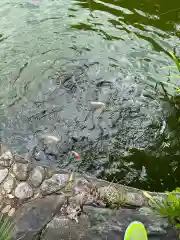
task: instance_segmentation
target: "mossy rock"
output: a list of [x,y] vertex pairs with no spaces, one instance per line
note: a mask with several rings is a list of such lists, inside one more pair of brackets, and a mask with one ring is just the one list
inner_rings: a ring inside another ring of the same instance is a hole
[[125,204],[126,200],[126,193],[125,189],[122,188],[122,190],[120,189],[115,188],[117,187],[111,186],[106,186],[108,187],[104,187],[100,188],[100,193],[108,207],[114,208],[118,208],[123,205]]

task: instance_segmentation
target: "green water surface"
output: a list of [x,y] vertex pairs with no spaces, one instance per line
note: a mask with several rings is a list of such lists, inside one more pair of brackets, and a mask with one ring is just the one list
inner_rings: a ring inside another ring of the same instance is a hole
[[[179,126],[178,121],[179,113],[168,101],[164,96],[162,89],[156,91],[156,83],[162,80],[168,80],[168,70],[161,70],[161,67],[174,64],[166,52],[175,49],[180,56],[180,1],[176,0],[169,1],[155,0],[45,0],[38,0],[38,6],[34,6],[33,0],[0,0],[0,91],[1,137],[10,143],[17,150],[25,147],[33,138],[39,123],[34,122],[30,124],[26,119],[26,112],[30,104],[34,102],[37,96],[45,96],[44,88],[49,91],[54,89],[50,82],[51,76],[63,66],[66,66],[66,73],[70,63],[84,61],[96,62],[100,64],[88,72],[85,85],[96,79],[101,79],[115,83],[115,79],[121,78],[121,82],[139,89],[148,96],[148,104],[154,104],[158,100],[161,105],[160,110],[166,123],[165,134],[159,137],[155,143],[149,147],[137,148],[127,144],[127,148],[122,147],[120,136],[122,131],[117,133],[114,149],[109,156],[109,160],[104,163],[99,171],[98,176],[133,186],[148,189],[161,191],[174,188],[180,185],[180,177]],[[131,140],[132,133],[128,131],[128,140]],[[51,133],[53,123],[47,127]],[[148,117],[152,118],[156,115],[151,112]],[[57,100],[50,104],[62,104]],[[123,151],[123,156],[118,153],[119,148]],[[173,83],[178,83],[178,79],[172,79]],[[162,121],[160,119],[156,127],[161,125]],[[49,122],[41,122],[43,126]],[[137,124],[136,128],[140,128],[141,124]],[[74,111],[72,106],[69,112]],[[97,150],[97,155],[102,151]],[[150,111],[144,107],[144,111]],[[168,90],[173,94],[172,89]],[[17,116],[16,121],[13,116]],[[53,129],[53,133],[58,131]],[[30,115],[30,109],[27,114]]]

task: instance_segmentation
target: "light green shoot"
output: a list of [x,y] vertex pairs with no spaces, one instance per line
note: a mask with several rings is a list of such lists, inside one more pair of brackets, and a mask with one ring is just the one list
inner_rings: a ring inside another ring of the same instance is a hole
[[169,52],[169,53],[174,61],[179,72],[180,72],[180,61],[179,60],[173,52]]

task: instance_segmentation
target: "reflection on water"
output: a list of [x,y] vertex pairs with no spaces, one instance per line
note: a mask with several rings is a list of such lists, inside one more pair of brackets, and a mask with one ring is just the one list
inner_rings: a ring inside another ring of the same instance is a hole
[[[0,52],[1,60],[0,65],[1,79],[0,83],[1,137],[10,143],[16,151],[25,153],[43,132],[56,136],[61,139],[61,147],[67,151],[78,148],[84,158],[78,169],[100,177],[137,187],[154,190],[162,190],[175,188],[179,183],[178,173],[180,165],[179,146],[179,126],[178,122],[179,112],[172,107],[164,96],[161,88],[155,84],[159,81],[167,79],[168,71],[162,71],[161,67],[173,64],[166,52],[176,47],[178,52],[180,32],[180,2],[174,0],[165,3],[161,0],[128,0],[124,1],[110,0],[71,0],[65,1],[38,0],[38,6],[34,6],[33,1],[26,1],[18,0],[14,2],[4,0],[0,1],[0,25],[1,29],[0,42]],[[107,107],[106,111],[99,115],[91,111],[89,101],[102,101],[106,103]],[[59,159],[55,156],[52,160],[56,165]],[[166,120],[166,127],[162,133],[162,125]]]

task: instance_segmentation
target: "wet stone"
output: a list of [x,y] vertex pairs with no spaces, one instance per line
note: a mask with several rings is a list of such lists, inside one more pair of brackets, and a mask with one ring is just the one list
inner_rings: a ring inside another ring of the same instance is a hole
[[10,150],[7,150],[7,151],[3,153],[0,157],[0,165],[5,166],[3,167],[7,167],[11,166],[11,165],[13,161],[13,156]]
[[55,174],[49,179],[44,181],[41,186],[40,188],[41,192],[43,195],[47,195],[60,190],[67,184],[69,177],[69,175],[67,174]]
[[8,176],[8,177],[5,181],[3,185],[3,187],[6,193],[9,193],[7,194],[11,193],[11,192],[13,189],[15,185],[15,180],[12,176]]
[[20,199],[27,199],[33,196],[33,191],[29,184],[25,182],[20,182],[22,183],[19,183],[15,190],[15,196]]
[[43,167],[37,166],[39,167],[37,167],[33,169],[29,179],[30,184],[34,186],[35,187],[41,186],[40,185],[44,179],[45,175],[45,171]]
[[36,161],[46,161],[47,159],[47,157],[45,153],[43,152],[45,151],[39,150],[41,151],[36,150],[34,153],[34,157]]
[[21,181],[25,181],[27,179],[28,175],[29,168],[29,164],[21,163],[15,163],[13,166],[13,172],[17,179]]
[[2,183],[7,176],[8,174],[8,169],[0,169],[0,185]]

